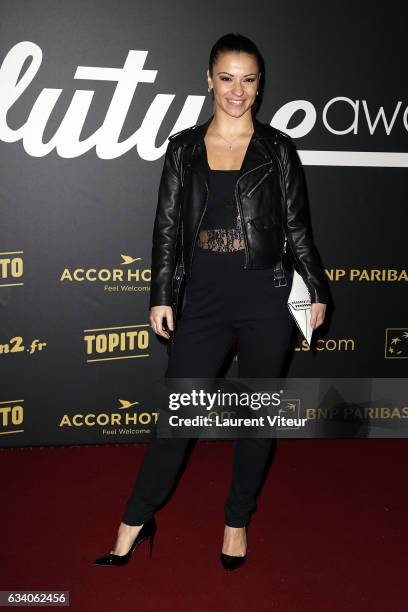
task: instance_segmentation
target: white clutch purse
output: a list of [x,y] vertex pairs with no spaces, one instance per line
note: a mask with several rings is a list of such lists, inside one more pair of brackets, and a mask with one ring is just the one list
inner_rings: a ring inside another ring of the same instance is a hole
[[291,290],[287,302],[289,310],[293,317],[295,322],[309,345],[310,346],[313,330],[310,325],[311,315],[311,300],[310,293],[301,275],[294,269],[293,272],[293,280]]
[[[291,290],[287,302],[289,310],[294,319],[295,322],[310,347],[313,330],[310,325],[311,317],[311,298],[309,290],[301,275],[293,268],[293,277]],[[283,250],[286,254],[287,238],[285,234],[285,238]]]

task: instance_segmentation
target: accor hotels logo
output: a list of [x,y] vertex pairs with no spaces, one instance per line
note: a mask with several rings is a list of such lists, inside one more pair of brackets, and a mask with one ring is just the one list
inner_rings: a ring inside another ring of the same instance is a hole
[[135,257],[125,254],[120,254],[121,260],[117,266],[85,267],[65,268],[60,277],[61,283],[93,283],[101,285],[104,291],[111,292],[127,292],[148,291],[151,278],[151,268],[145,268],[136,262],[142,262],[142,257]]

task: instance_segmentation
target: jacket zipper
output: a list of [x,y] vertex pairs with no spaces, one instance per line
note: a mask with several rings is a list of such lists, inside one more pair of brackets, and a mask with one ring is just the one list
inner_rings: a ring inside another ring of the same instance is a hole
[[247,194],[248,197],[251,197],[261,184],[266,180],[273,170],[273,167],[271,167],[266,173],[250,190]]
[[174,323],[176,323],[178,307],[180,287],[184,276],[184,272],[181,272],[179,277],[176,276],[177,284],[175,292],[174,311]]
[[[174,314],[175,320],[177,315],[178,297],[179,290],[182,280],[184,272],[183,256],[183,252],[182,243],[181,244],[181,259],[180,263],[176,263],[176,255],[175,253],[174,263],[175,269],[173,277],[172,285],[172,289],[173,297],[175,292],[176,298],[173,303],[175,312]],[[180,223],[182,226],[182,219],[181,221],[182,212],[180,207],[176,239],[176,249],[177,247],[178,239],[180,228]],[[175,291],[174,289],[174,284],[175,280],[177,283]],[[182,233],[181,238],[182,240]]]
[[244,269],[248,269],[248,253],[249,251],[247,234],[242,211],[242,204],[239,197],[237,188],[239,182],[243,177],[261,167],[273,163],[269,161],[249,170],[243,174],[237,179],[235,187],[235,194],[238,208],[238,212],[240,216],[241,222],[241,230],[242,230],[246,247],[245,250],[245,258],[246,256],[245,262]]
[[[285,231],[286,215],[286,202],[287,198],[286,189],[284,178],[283,169],[279,157],[274,150],[268,148],[268,150],[272,155],[275,159],[278,165],[280,172],[281,182],[281,186],[282,192],[284,196],[284,202],[285,208],[283,212],[283,229],[284,239],[283,252],[286,253],[287,236]],[[296,260],[296,254],[295,257]]]
[[[175,323],[177,318],[177,314],[179,297],[179,292],[181,284],[183,280],[185,271],[184,268],[184,248],[183,244],[184,242],[183,237],[184,231],[183,229],[182,212],[181,202],[180,205],[180,209],[177,234],[178,237],[179,228],[181,222],[181,254],[180,269],[177,273],[177,263],[175,273],[175,279],[177,283],[175,291],[175,299],[174,306],[175,304],[174,323]],[[182,174],[182,179],[181,184],[184,189],[184,184],[185,174],[190,164],[184,165],[184,159],[185,149],[183,146],[182,153],[180,163],[183,169]]]

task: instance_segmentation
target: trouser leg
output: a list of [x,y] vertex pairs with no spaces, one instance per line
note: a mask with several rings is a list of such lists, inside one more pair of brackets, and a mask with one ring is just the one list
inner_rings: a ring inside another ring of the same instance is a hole
[[136,481],[131,495],[127,502],[121,521],[129,525],[141,525],[148,521],[153,515],[155,511],[166,499],[171,491],[184,458],[189,440],[182,438],[174,439],[158,438],[155,434],[146,448]]
[[[216,377],[234,338],[232,329],[221,320],[212,315],[201,318],[185,318],[180,320],[172,343],[167,370],[165,374],[166,378],[211,378]],[[131,495],[127,502],[122,521],[133,526],[145,523],[153,514],[156,509],[169,495],[176,480],[189,444],[190,438],[158,438],[155,429],[148,445]]]
[[251,515],[257,508],[256,499],[273,445],[276,441],[274,439],[254,438],[240,438],[235,441],[233,458],[232,477],[232,481],[229,496],[224,505],[225,522],[227,526],[236,527],[242,527],[247,525]]
[[[271,313],[269,318],[257,318],[246,322],[238,328],[238,361],[239,377],[248,378],[275,378],[281,376],[281,369],[288,349],[293,328],[293,321],[286,304],[288,288],[283,288],[283,292],[274,294],[277,298],[271,306]],[[235,443],[233,462],[232,480],[229,496],[224,505],[225,521],[227,525],[235,527],[242,527],[247,525],[251,515],[257,508],[256,500],[272,451],[276,446],[276,438],[238,438]],[[276,288],[277,292],[282,289]]]

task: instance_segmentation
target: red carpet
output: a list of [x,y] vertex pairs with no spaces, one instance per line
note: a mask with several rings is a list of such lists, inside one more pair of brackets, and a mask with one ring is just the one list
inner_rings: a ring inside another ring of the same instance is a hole
[[351,611],[400,612],[407,610],[407,489],[406,484],[407,444],[405,440],[281,440],[248,532],[248,558],[246,564],[234,573],[227,574],[218,561],[223,531],[223,503],[229,489],[232,443],[201,441],[196,444],[184,475],[170,501],[156,515],[158,526],[152,560],[148,559],[145,541],[126,567],[94,567],[91,561],[112,548],[125,501],[130,493],[145,445],[84,446],[4,449],[0,452],[3,497],[1,508],[2,541],[0,590],[69,590],[72,610],[147,611],[200,611],[232,609],[236,611],[323,612]]

